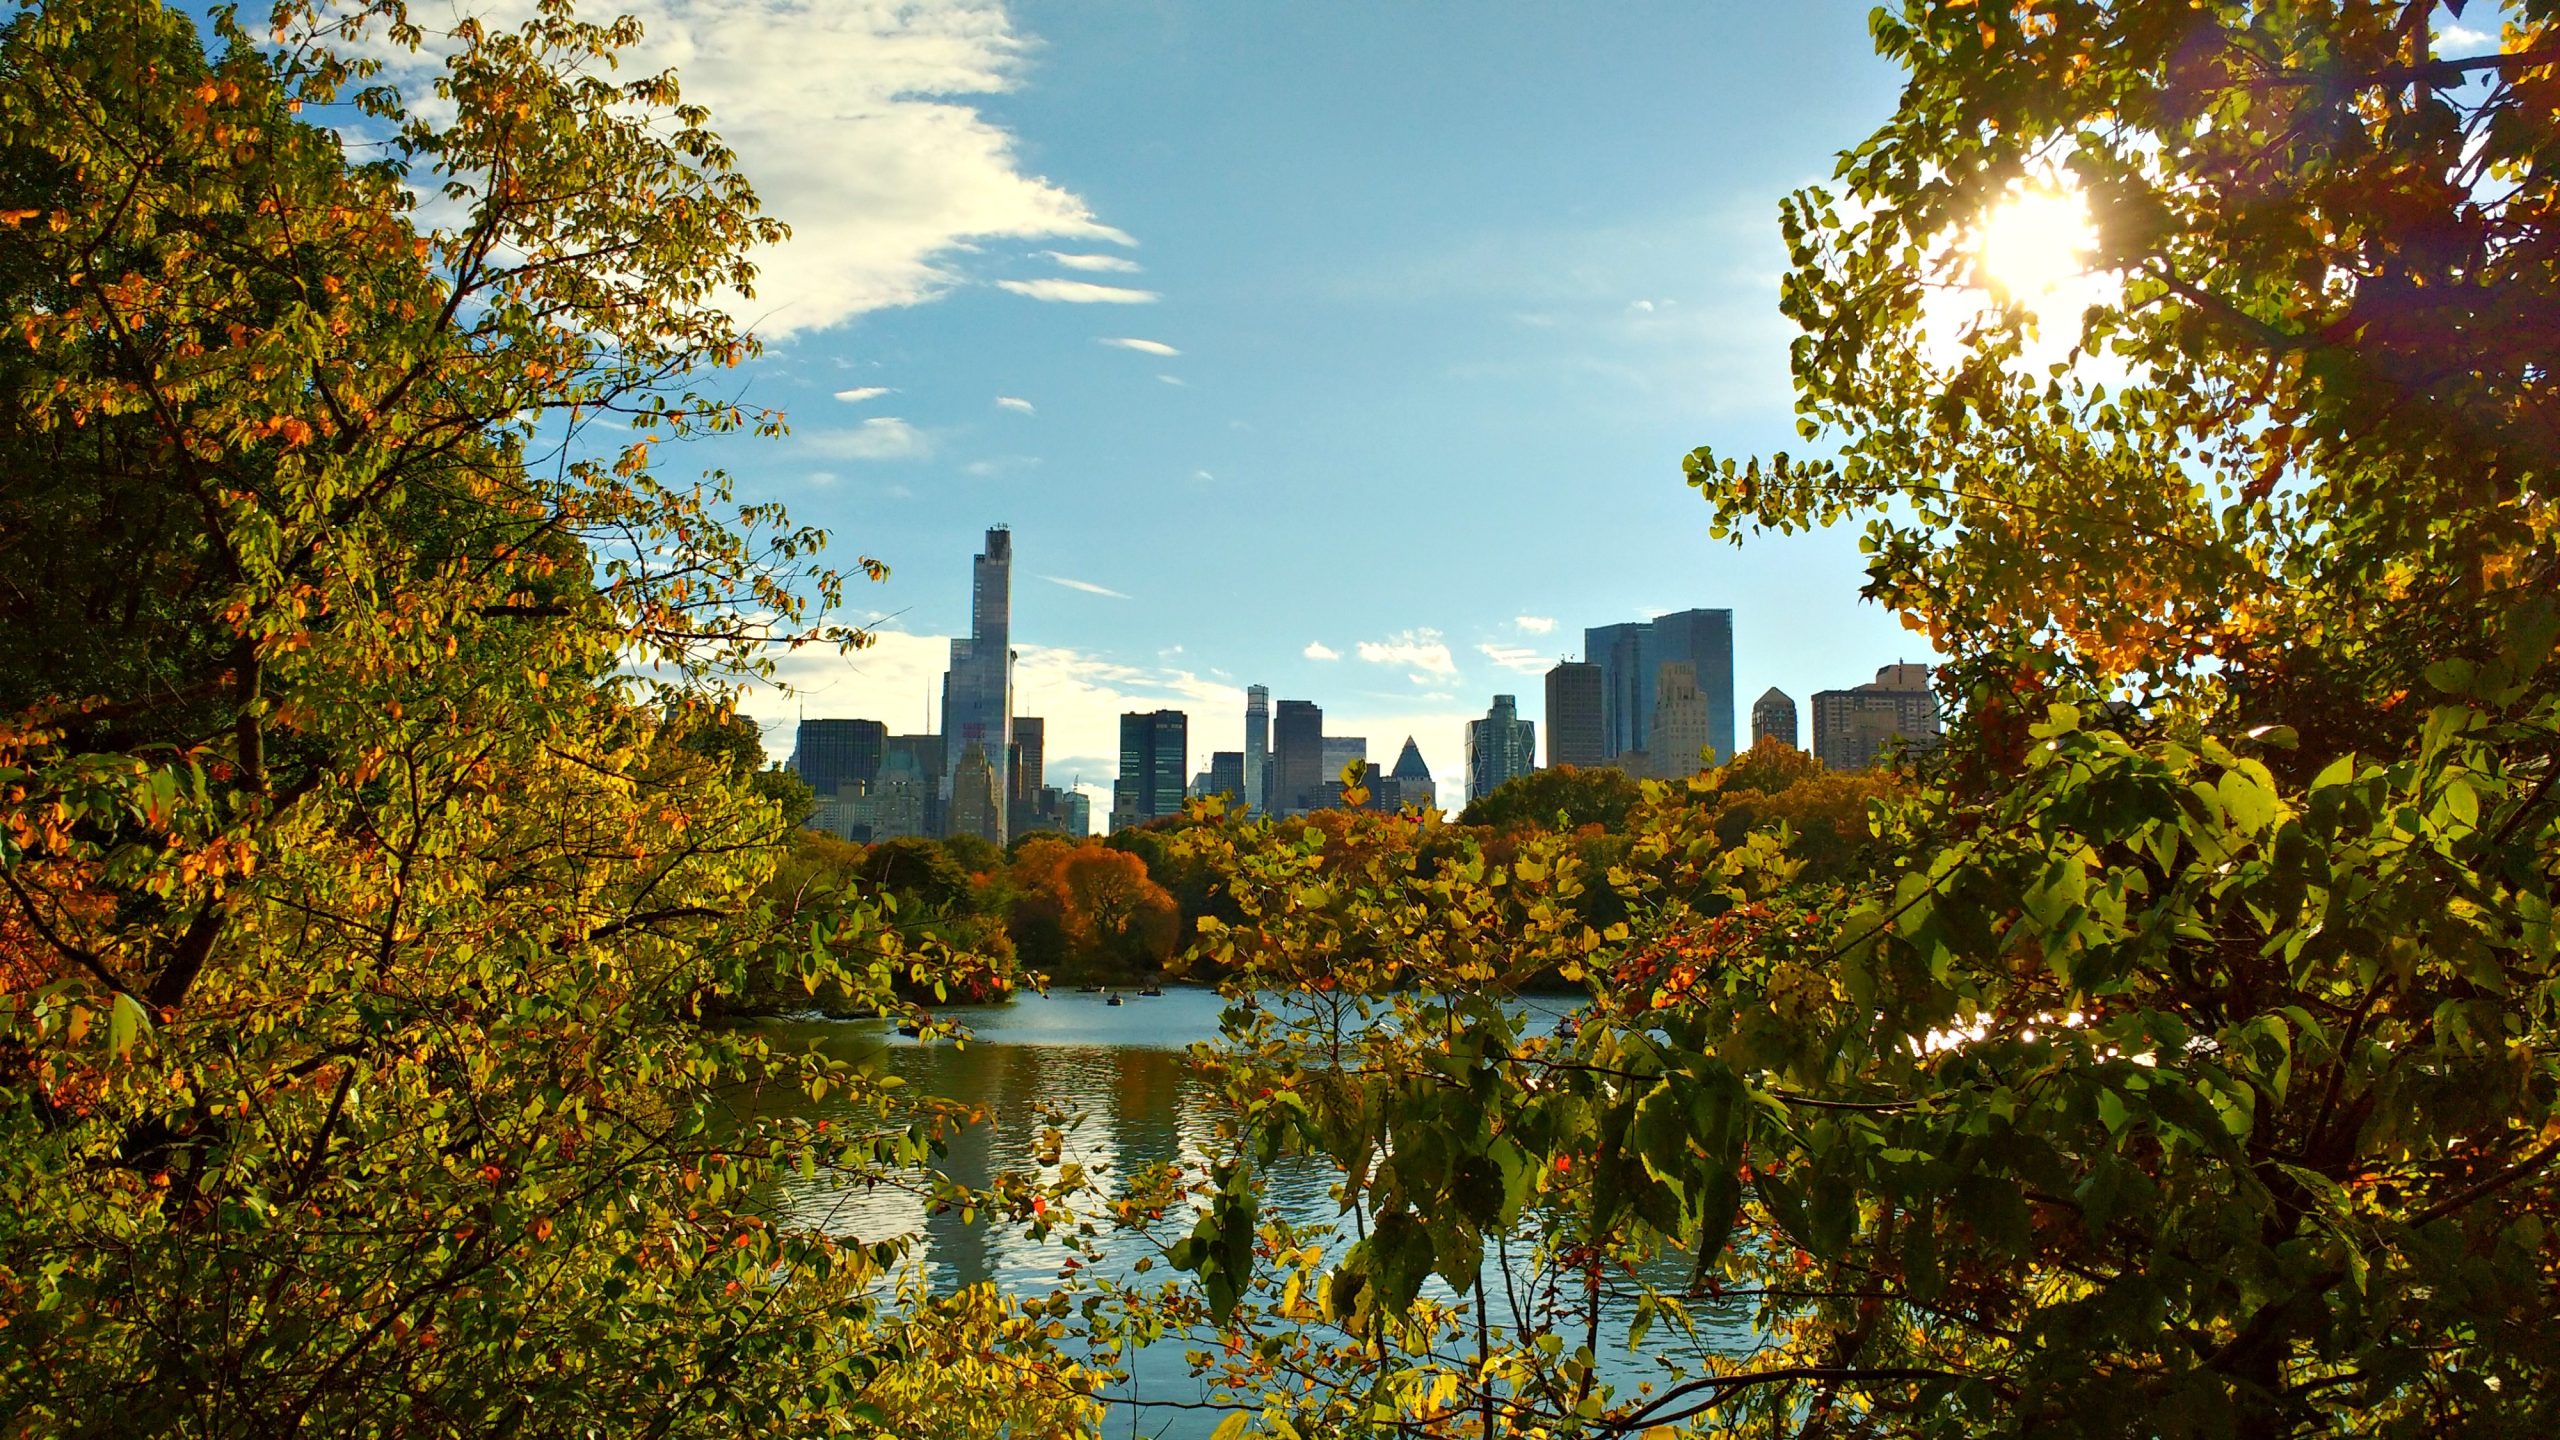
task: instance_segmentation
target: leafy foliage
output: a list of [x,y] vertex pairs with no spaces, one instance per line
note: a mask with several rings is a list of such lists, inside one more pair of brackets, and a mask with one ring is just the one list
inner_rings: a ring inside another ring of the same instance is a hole
[[[1749,757],[1681,803],[1638,803],[1605,870],[1548,832],[1417,844],[1386,821],[1201,829],[1243,911],[1202,941],[1236,975],[1224,1074],[1238,1140],[1258,1167],[1308,1156],[1335,1176],[1353,1231],[1342,1250],[1270,1221],[1251,1266],[1210,1245],[1185,1253],[1213,1298],[1235,1296],[1245,1358],[1213,1365],[1273,1432],[2194,1435],[2543,1435],[2559,1424],[2560,982],[2551,916],[2560,827],[2550,310],[2560,277],[2549,247],[2560,22],[2543,3],[2441,7],[2507,22],[2494,54],[2438,57],[2435,4],[1911,2],[1875,18],[1879,47],[1910,74],[1895,118],[1786,209],[1801,427],[1837,460],[1689,461],[1727,533],[1869,516],[1870,589],[1947,653],[1964,706],[1925,782],[1823,803],[1864,833],[1828,857],[1746,775],[1784,757]],[[1965,232],[2011,195],[2045,185],[2086,195],[2115,290],[2069,318],[1981,295]],[[1522,1009],[1528,979],[1550,966],[1586,992],[1552,1031]],[[1604,1332],[1657,1336],[1639,1375],[1602,1373]],[[1628,919],[1595,925],[1581,897],[1605,885]]]
[[[867,897],[763,892],[789,832],[724,701],[774,641],[860,642],[821,620],[840,582],[810,560],[823,536],[656,469],[663,446],[688,435],[762,425],[706,385],[753,347],[712,301],[751,286],[746,247],[779,234],[670,77],[610,78],[636,31],[545,4],[514,29],[468,21],[430,37],[394,3],[325,10],[287,3],[261,40],[219,15],[213,56],[188,18],[136,0],[21,9],[0,33],[0,288],[10,342],[0,360],[0,883],[0,1413],[10,1434],[915,1434],[886,1409],[944,1394],[938,1349],[967,1344],[981,1376],[1029,1376],[1048,1333],[988,1300],[883,1310],[897,1248],[837,1244],[764,1213],[786,1166],[878,1178],[924,1161],[953,1108],[890,1098],[877,1078],[703,1023],[704,1010],[780,974],[895,1001],[913,952]],[[721,1089],[745,1081],[851,1094],[867,1126],[734,1120]],[[1050,1366],[970,1412],[1065,1434],[1090,1413],[1078,1372]],[[403,96],[359,57],[438,55],[432,96]],[[383,158],[350,167],[322,111]]]

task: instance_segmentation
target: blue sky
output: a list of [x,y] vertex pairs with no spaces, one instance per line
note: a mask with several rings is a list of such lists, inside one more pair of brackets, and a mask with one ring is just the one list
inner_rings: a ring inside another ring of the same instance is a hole
[[853,602],[882,617],[883,644],[851,661],[797,656],[786,668],[799,693],[752,696],[759,719],[857,714],[919,729],[945,638],[966,624],[969,559],[986,524],[1013,526],[1023,712],[1051,715],[1050,778],[1107,786],[1117,711],[1169,703],[1192,711],[1194,763],[1239,744],[1242,685],[1324,704],[1332,733],[1365,734],[1383,759],[1411,732],[1451,794],[1466,721],[1504,691],[1537,716],[1543,670],[1593,626],[1701,604],[1736,611],[1738,700],[1857,683],[1920,643],[1858,599],[1856,531],[1718,544],[1678,462],[1700,442],[1734,453],[1792,447],[1776,204],[1889,115],[1896,77],[1868,49],[1863,3],[1463,7],[937,0],[908,4],[651,0],[652,58],[675,64],[793,236],[746,309],[770,338],[745,397],[789,413],[792,437],[703,454],[894,572]]

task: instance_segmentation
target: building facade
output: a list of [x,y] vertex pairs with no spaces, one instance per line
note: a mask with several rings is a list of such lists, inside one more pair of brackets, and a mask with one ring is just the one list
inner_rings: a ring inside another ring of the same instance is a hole
[[1507,781],[1535,770],[1535,723],[1518,719],[1516,696],[1496,695],[1485,719],[1468,722],[1466,759],[1469,800],[1480,799]]
[[1546,764],[1551,767],[1562,766],[1591,767],[1606,764],[1614,753],[1607,748],[1603,718],[1603,674],[1601,666],[1586,662],[1564,661],[1552,668],[1545,677],[1545,706]]
[[[1691,609],[1656,617],[1651,623],[1654,634],[1653,659],[1657,686],[1663,665],[1686,662],[1705,706],[1707,745],[1713,749],[1712,764],[1730,760],[1735,753],[1737,727],[1733,675],[1733,623],[1730,609]],[[1684,752],[1674,763],[1683,767],[1696,755]]]
[[973,743],[965,748],[952,775],[946,835],[972,835],[1000,845],[1005,841],[1006,805],[998,772],[982,746]]
[[1427,810],[1436,808],[1436,783],[1413,738],[1409,735],[1388,778],[1395,786],[1395,808],[1413,806]]
[[1264,804],[1274,814],[1298,813],[1321,801],[1323,777],[1323,714],[1320,707],[1307,701],[1280,700],[1274,713],[1271,766]]
[[1764,740],[1774,740],[1793,748],[1801,748],[1799,716],[1795,700],[1773,686],[1755,702],[1751,712],[1752,738],[1755,745]]
[[[1010,646],[1010,574],[1012,555],[1009,529],[998,525],[985,532],[985,549],[974,559],[970,635],[952,639],[950,664],[943,685],[944,792],[947,798],[963,752],[972,744],[981,748],[992,767],[1009,764],[1012,741],[1013,652]],[[997,821],[1000,832],[1004,818],[1000,804]]]
[[1345,737],[1328,735],[1323,737],[1320,765],[1321,778],[1324,783],[1338,785],[1344,768],[1355,762],[1365,765],[1367,761],[1367,742],[1365,737]]
[[1231,808],[1241,805],[1247,792],[1244,776],[1245,756],[1241,751],[1217,751],[1212,753],[1208,767],[1199,777],[1195,792],[1202,797],[1213,795],[1226,797]]
[[1121,718],[1120,772],[1115,786],[1114,829],[1124,828],[1180,813],[1187,787],[1187,714],[1176,710],[1124,713]]
[[858,792],[869,787],[877,777],[883,759],[887,732],[884,723],[858,719],[804,719],[798,723],[791,766],[818,799],[831,799],[848,786]]
[[1245,730],[1242,754],[1242,783],[1238,792],[1254,811],[1264,807],[1271,731],[1270,716],[1270,692],[1266,686],[1252,685],[1246,691]]
[[1589,628],[1585,633],[1585,660],[1601,671],[1601,717],[1604,755],[1610,758],[1644,749],[1651,711],[1654,670],[1652,629],[1648,623],[1636,622]]
[[1650,773],[1665,780],[1682,780],[1715,763],[1711,714],[1706,695],[1697,684],[1694,669],[1685,661],[1669,661],[1660,666],[1656,678],[1655,708],[1648,727],[1647,751]]
[[1871,767],[1896,740],[1914,749],[1934,747],[1943,734],[1937,699],[1930,685],[1930,666],[1898,664],[1879,669],[1876,681],[1851,690],[1817,692],[1812,701],[1815,754],[1829,768],[1854,770]]
[[1663,664],[1687,663],[1706,704],[1709,743],[1718,762],[1732,757],[1735,736],[1732,611],[1725,609],[1691,609],[1658,616],[1651,620],[1586,629],[1586,660],[1602,668],[1602,745],[1610,758],[1648,749],[1656,686]]

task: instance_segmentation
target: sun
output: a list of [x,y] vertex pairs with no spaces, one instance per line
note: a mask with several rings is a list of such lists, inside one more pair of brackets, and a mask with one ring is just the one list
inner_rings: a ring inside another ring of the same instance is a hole
[[2036,187],[2010,194],[1988,212],[1978,228],[1973,248],[1977,279],[2004,299],[2033,303],[2086,274],[2097,238],[2084,195],[2072,190]]

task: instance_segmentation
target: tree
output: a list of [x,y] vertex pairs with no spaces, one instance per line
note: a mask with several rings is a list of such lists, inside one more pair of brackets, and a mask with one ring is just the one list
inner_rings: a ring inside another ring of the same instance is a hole
[[[2560,129],[2560,17],[2542,3],[2440,7],[2500,36],[2493,54],[2440,54],[2435,3],[1909,3],[1876,17],[1878,47],[1909,73],[1895,117],[1785,210],[1801,428],[1836,460],[1690,458],[1689,472],[1729,534],[1869,517],[1870,590],[1948,654],[1961,703],[1930,781],[1876,813],[1877,864],[1822,878],[1760,829],[1734,840],[1694,805],[1631,812],[1623,928],[1582,925],[1551,836],[1426,875],[1274,826],[1215,834],[1246,915],[1203,941],[1238,970],[1226,1083],[1240,1156],[1182,1256],[1245,1341],[1219,1372],[1277,1422],[1536,1434],[2544,1435],[2560,1424],[2560,1014],[2551,913],[2560,853],[2560,585],[2552,148]],[[1975,232],[2032,191],[2090,207],[2103,286],[2065,317],[1983,290]],[[1677,1353],[1645,1392],[1608,1386],[1586,1353],[1609,1292],[1638,1325],[1688,1334],[1705,1303],[1746,1305],[1750,1353]],[[1337,1254],[1249,1218],[1264,1166],[1292,1152],[1330,1164],[1358,1229]],[[1541,961],[1571,966],[1589,992],[1569,1036],[1519,1026],[1518,977]],[[1333,955],[1361,1023],[1264,995]]]
[[[779,235],[671,77],[609,78],[637,31],[546,4],[513,29],[467,20],[431,38],[396,5],[282,6],[263,40],[218,13],[211,56],[189,18],[140,0],[25,8],[0,31],[0,410],[0,976],[0,1409],[13,1433],[238,1435],[899,1433],[880,1403],[932,1383],[894,1362],[950,1333],[984,1337],[986,1370],[1028,1376],[1039,1327],[976,1311],[884,1313],[875,1281],[897,1257],[774,1224],[770,1183],[786,1163],[871,1175],[922,1161],[949,1108],[926,1098],[891,1119],[871,1078],[702,1022],[704,1008],[776,974],[889,996],[912,957],[875,906],[759,898],[789,832],[725,733],[730,689],[774,641],[858,642],[822,621],[840,582],[811,559],[822,536],[657,469],[669,441],[758,424],[706,385],[753,348],[713,299],[751,286],[747,247]],[[716,1087],[746,1082],[848,1091],[871,1127],[736,1121]],[[1004,1390],[1032,1429],[1088,1406],[1071,1366],[1060,1387]],[[403,94],[361,56],[407,63],[433,39],[432,94]],[[342,133],[382,158],[351,166]]]
[[1461,824],[1505,827],[1536,825],[1567,829],[1594,824],[1613,828],[1622,824],[1642,795],[1641,783],[1614,767],[1555,766],[1512,778],[1488,794],[1471,801],[1458,817]]

